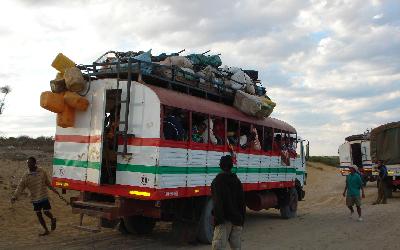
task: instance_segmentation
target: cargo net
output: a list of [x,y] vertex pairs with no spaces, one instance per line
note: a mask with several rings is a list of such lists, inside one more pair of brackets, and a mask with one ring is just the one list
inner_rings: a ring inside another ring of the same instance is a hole
[[122,80],[131,78],[143,83],[150,84],[178,91],[234,106],[246,114],[260,118],[268,117],[273,111],[275,104],[266,94],[266,89],[261,86],[261,82],[258,78],[258,72],[254,70],[243,70],[237,67],[221,66],[222,62],[219,55],[205,55],[210,51],[200,54],[190,54],[185,56],[179,55],[185,50],[167,55],[165,52],[157,56],[153,56],[150,50],[146,52],[142,51],[136,52],[131,51],[125,52],[109,51],[105,53],[100,57],[91,65],[78,65],[86,79],[90,81],[94,79],[109,78],[117,78]]

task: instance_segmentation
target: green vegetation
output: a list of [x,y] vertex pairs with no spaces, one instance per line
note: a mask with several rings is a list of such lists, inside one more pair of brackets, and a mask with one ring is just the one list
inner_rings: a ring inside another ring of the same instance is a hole
[[310,156],[308,160],[310,162],[318,162],[331,166],[335,167],[339,166],[340,162],[339,161],[339,157],[337,156]]

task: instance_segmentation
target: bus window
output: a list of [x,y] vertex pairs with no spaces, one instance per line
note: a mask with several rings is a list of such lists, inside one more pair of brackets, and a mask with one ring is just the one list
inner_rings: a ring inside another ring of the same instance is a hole
[[213,127],[214,129],[214,123],[212,119],[209,120],[207,115],[199,113],[194,113],[193,111],[192,116],[192,140],[193,142],[202,143],[208,143],[217,144],[217,139],[214,134]]
[[250,128],[251,128],[250,124],[242,122],[240,124],[240,128],[239,143],[241,148],[244,149],[248,149],[250,145],[250,136],[251,132]]
[[212,118],[213,124],[213,130],[212,130],[217,140],[217,144],[220,145],[225,145],[225,119],[223,118],[218,117],[214,117]]
[[227,119],[227,142],[232,146],[238,146],[239,140],[239,133],[238,129],[239,129],[239,122],[231,119]]
[[273,141],[273,145],[272,150],[275,151],[281,151],[282,145],[282,135],[280,130],[275,130],[274,132],[275,136]]
[[182,141],[187,141],[188,139],[189,118],[188,111],[177,108],[172,107],[164,106],[163,132],[163,139],[167,140]]
[[249,144],[251,150],[257,150],[257,151],[261,150],[263,139],[263,131],[261,126],[254,126],[253,124],[252,129],[250,133]]
[[273,129],[268,127],[264,127],[264,138],[263,149],[265,151],[270,151],[272,150],[273,138]]
[[297,135],[295,134],[290,134],[289,141],[289,147],[288,145],[289,152],[291,157],[296,157],[297,140]]

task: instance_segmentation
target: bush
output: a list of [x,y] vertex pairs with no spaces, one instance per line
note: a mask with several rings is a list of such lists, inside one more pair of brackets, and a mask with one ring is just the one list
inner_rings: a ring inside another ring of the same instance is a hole
[[331,166],[335,167],[339,166],[340,162],[339,161],[339,157],[337,156],[310,156],[308,160],[310,162],[318,162]]

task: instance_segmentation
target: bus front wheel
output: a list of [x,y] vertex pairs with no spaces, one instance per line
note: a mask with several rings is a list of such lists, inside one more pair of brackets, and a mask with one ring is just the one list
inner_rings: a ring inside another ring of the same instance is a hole
[[296,217],[297,213],[298,198],[298,194],[296,188],[293,187],[288,190],[284,192],[280,206],[280,213],[282,218],[287,219],[291,218]]

